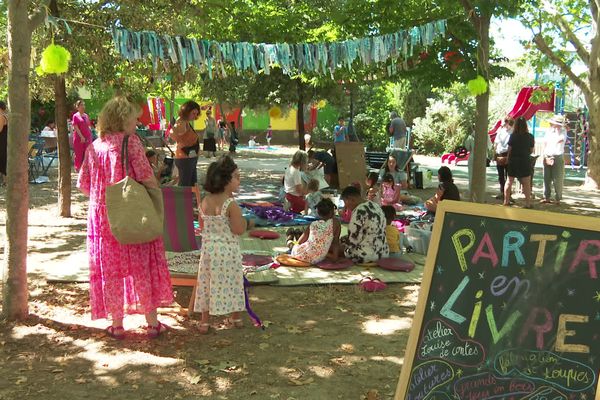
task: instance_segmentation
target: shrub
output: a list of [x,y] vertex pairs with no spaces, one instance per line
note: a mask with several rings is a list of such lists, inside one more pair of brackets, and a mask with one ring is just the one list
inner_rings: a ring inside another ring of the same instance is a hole
[[473,129],[475,114],[475,99],[469,95],[465,85],[461,83],[457,83],[448,89],[435,91],[437,97],[429,99],[425,117],[415,118],[411,138],[411,146],[422,154],[438,155],[453,151],[456,147],[461,145],[469,132]]

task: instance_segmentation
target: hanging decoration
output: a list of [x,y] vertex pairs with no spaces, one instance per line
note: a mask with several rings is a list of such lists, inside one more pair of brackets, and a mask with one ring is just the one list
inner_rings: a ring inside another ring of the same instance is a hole
[[36,72],[41,75],[46,74],[62,74],[67,72],[69,67],[69,63],[71,59],[71,54],[67,49],[59,45],[52,43],[43,51],[40,64],[36,69]]
[[456,51],[447,51],[444,55],[444,60],[449,66],[452,70],[453,70],[457,69],[460,64],[460,63],[464,62],[464,59],[460,53]]
[[471,95],[476,97],[487,92],[488,86],[488,84],[484,78],[480,75],[478,75],[477,78],[472,80],[468,81],[467,86]]
[[321,109],[322,109],[327,105],[327,101],[325,100],[321,100],[317,102],[316,107],[316,108]]
[[269,115],[271,119],[277,119],[281,117],[282,113],[281,108],[277,106],[273,106],[269,111]]
[[402,59],[402,68],[408,65],[407,60],[421,52],[423,47],[430,46],[436,38],[446,35],[446,20],[439,20],[389,34],[336,42],[318,43],[278,43],[274,44],[239,42],[220,42],[180,36],[161,35],[152,31],[133,32],[121,27],[112,27],[112,35],[116,51],[124,58],[130,61],[140,60],[150,56],[155,71],[160,63],[167,67],[169,63],[178,64],[183,74],[190,66],[195,66],[207,74],[210,80],[214,75],[226,77],[225,64],[233,66],[237,74],[250,71],[255,74],[262,73],[268,75],[274,66],[279,66],[286,75],[293,75],[302,72],[311,72],[319,75],[332,74],[338,69],[350,69],[355,62],[365,65],[384,63],[390,60]]

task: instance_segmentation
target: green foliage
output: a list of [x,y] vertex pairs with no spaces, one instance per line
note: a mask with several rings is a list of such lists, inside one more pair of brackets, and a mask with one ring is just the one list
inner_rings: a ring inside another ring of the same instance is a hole
[[412,134],[412,146],[421,153],[433,155],[439,155],[443,153],[452,151],[458,146],[462,144],[467,135],[473,128],[473,122],[475,118],[475,99],[471,97],[465,85],[457,82],[448,89],[435,91],[435,97],[428,100],[429,104],[424,117],[415,119]]
[[428,104],[427,100],[432,94],[432,87],[428,82],[416,77],[410,77],[408,78],[399,80],[399,82],[393,86],[392,90],[399,115],[402,117],[408,126],[412,125],[415,118],[424,115]]
[[367,148],[375,150],[383,150],[389,144],[389,136],[386,130],[386,126],[389,121],[389,112],[395,109],[395,104],[393,94],[388,85],[379,83],[368,85],[359,86],[358,96],[356,107],[357,112],[354,118],[354,128],[355,132],[361,140],[365,142]]

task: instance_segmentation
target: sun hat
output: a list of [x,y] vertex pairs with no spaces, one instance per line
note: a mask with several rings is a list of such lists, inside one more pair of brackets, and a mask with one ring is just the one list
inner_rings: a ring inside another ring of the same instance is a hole
[[547,121],[551,124],[558,125],[565,125],[565,121],[564,116],[556,114],[551,118]]

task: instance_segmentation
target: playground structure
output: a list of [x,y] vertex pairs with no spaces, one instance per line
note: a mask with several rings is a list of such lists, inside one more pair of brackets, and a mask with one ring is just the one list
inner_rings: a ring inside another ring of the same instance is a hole
[[[519,117],[523,117],[527,120],[531,119],[538,111],[544,111],[553,112],[555,108],[555,91],[552,91],[550,100],[547,102],[536,104],[530,102],[531,96],[535,90],[543,90],[537,86],[527,86],[520,90],[512,110],[507,115],[514,119]],[[454,152],[445,154],[441,157],[442,163],[456,164],[461,161],[468,161],[470,153],[463,149],[465,147],[459,147]],[[492,142],[495,140],[496,133],[502,123],[502,118],[495,123],[493,127],[488,133]]]

